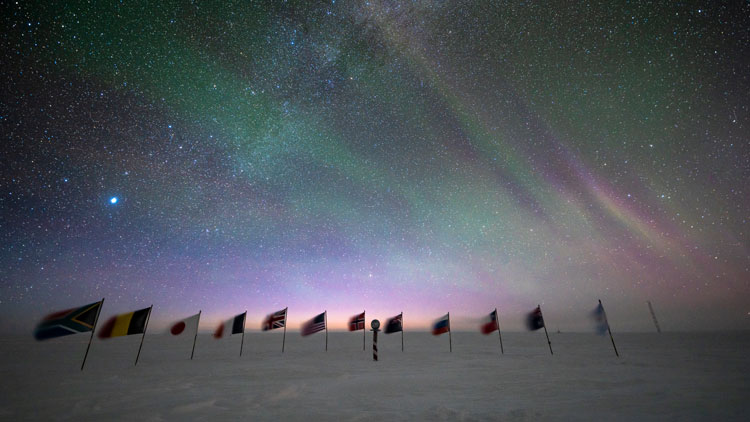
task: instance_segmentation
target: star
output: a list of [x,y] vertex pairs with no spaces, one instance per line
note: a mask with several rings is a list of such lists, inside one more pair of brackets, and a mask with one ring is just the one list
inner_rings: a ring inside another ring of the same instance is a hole
[[119,200],[118,197],[114,196],[109,199],[109,202],[114,205],[117,204],[118,200]]

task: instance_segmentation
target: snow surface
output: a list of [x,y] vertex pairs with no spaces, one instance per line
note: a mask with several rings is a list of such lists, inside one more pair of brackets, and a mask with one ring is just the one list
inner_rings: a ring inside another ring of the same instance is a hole
[[379,334],[380,362],[372,362],[371,332],[367,332],[367,351],[362,351],[362,332],[330,332],[328,353],[324,351],[325,333],[303,338],[297,332],[287,331],[285,354],[281,354],[281,331],[246,333],[243,356],[239,357],[240,335],[217,341],[207,334],[199,334],[195,359],[189,360],[192,336],[147,335],[138,366],[133,365],[141,336],[131,336],[101,341],[95,338],[84,372],[79,371],[88,336],[83,334],[38,343],[28,337],[0,339],[0,420],[277,420],[596,420],[750,420],[750,365],[745,357],[750,345],[750,332],[710,333],[614,334],[622,357],[616,358],[608,338],[590,334],[550,333],[555,356],[549,354],[543,332],[504,334],[505,355],[500,354],[497,334],[486,336],[472,332],[453,332],[453,353],[448,352],[448,335],[406,332],[404,353],[400,352],[400,334]]

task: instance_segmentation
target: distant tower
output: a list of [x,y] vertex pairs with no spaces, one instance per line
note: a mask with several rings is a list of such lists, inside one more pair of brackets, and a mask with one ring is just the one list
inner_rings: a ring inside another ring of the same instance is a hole
[[654,323],[658,333],[661,333],[660,327],[654,311],[652,305],[650,301],[647,301],[650,312]]

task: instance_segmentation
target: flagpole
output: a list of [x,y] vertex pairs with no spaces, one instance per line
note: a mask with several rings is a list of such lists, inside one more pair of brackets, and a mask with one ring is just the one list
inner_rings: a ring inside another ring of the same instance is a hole
[[402,342],[401,341],[402,349],[402,353],[404,350],[404,335],[403,318],[403,310],[401,313],[401,322]]
[[543,313],[542,313],[540,305],[538,303],[538,308],[540,312],[540,315],[542,319],[542,325],[544,329],[548,344],[551,355],[553,355],[553,352],[551,346],[551,341],[550,341],[546,327],[546,323],[544,321]]
[[495,313],[496,323],[498,331],[499,338],[501,350],[501,354],[504,354],[504,352],[501,334],[500,330],[499,319],[499,314],[497,310],[497,308],[495,308]]
[[97,324],[101,309],[103,307],[103,303],[105,299],[106,298],[102,298],[98,308],[93,327],[92,328],[92,332],[90,338],[84,357],[81,367],[81,371],[83,371],[84,367],[87,357],[92,341]]
[[599,300],[599,304],[602,310],[602,311],[604,318],[605,323],[607,327],[612,344],[617,357],[619,357],[619,354],[616,347],[611,331],[606,314],[606,312],[603,307],[601,300]]
[[366,317],[366,312],[367,311],[363,310],[363,351],[365,351],[366,341],[366,331],[365,327]]
[[288,310],[288,306],[284,311],[285,316],[284,321],[284,329],[282,345],[282,353],[284,353],[285,343],[285,336],[287,328],[286,328],[288,324],[288,314],[287,316]]
[[147,330],[149,319],[150,321],[150,315],[153,307],[153,303],[149,308],[146,321],[144,328],[144,332],[143,333],[142,338],[134,365],[137,365],[142,347],[145,338],[145,334]]
[[192,349],[191,356],[191,360],[193,360],[194,352],[197,339],[198,330],[201,313],[203,311],[199,310],[198,319],[197,323],[196,324],[196,331],[194,339],[194,343]]
[[325,351],[327,351],[328,345],[328,332],[327,315],[327,311],[328,310],[324,311],[324,321],[326,329],[326,336]]
[[660,327],[654,311],[652,305],[650,301],[647,301],[650,312],[655,326],[657,330],[657,333],[661,333]]
[[450,324],[450,316],[449,311],[447,315],[448,319],[448,323],[449,341],[449,349],[452,354],[452,334]]
[[245,326],[247,310],[246,310],[243,316],[243,325],[242,336],[240,352],[239,356],[240,356],[241,358],[243,349],[244,343],[244,338]]

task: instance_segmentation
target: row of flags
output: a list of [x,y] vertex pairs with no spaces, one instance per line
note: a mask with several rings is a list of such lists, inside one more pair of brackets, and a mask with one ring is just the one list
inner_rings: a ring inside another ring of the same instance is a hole
[[[38,341],[79,333],[91,332],[92,338],[104,300],[47,315],[34,330],[34,336]],[[142,334],[141,348],[153,306],[146,308],[113,316],[98,330],[98,336],[103,339],[122,336]],[[243,334],[243,339],[240,348],[240,356],[242,351],[247,311],[222,322],[213,333],[213,337],[218,339],[236,334]],[[169,333],[176,336],[188,332],[194,332],[192,360],[201,312],[170,324]],[[263,331],[283,328],[282,353],[284,349],[288,308],[267,315],[261,325]],[[302,324],[301,335],[308,336],[322,331],[326,331],[326,351],[328,340],[327,310]],[[497,331],[500,342],[501,352],[504,353],[497,308],[484,318],[479,327],[481,332],[486,335]],[[591,315],[596,323],[596,332],[602,335],[609,332],[615,352],[619,357],[607,320],[603,306],[601,300]],[[541,309],[539,305],[526,316],[527,328],[532,331],[544,329],[551,354],[552,350]],[[432,335],[449,334],[449,347],[452,352],[450,312],[433,322]],[[386,334],[401,332],[403,349],[403,313],[387,319],[384,328]],[[364,311],[348,319],[348,331],[365,330],[366,315]],[[139,349],[136,364],[140,353]]]

